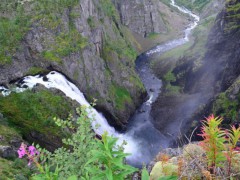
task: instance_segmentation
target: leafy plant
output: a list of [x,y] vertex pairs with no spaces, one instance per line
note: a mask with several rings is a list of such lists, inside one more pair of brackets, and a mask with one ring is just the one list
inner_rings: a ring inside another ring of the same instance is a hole
[[202,122],[201,134],[198,134],[203,137],[203,142],[202,140],[201,145],[206,152],[206,154],[208,162],[209,169],[212,174],[215,174],[216,172],[216,167],[222,166],[221,163],[222,162],[225,160],[225,157],[222,151],[224,150],[225,135],[225,131],[221,130],[219,127],[223,119],[218,117],[214,117],[214,115],[211,115]]
[[64,129],[72,133],[71,137],[63,139],[64,147],[57,149],[53,154],[45,150],[41,150],[42,154],[40,157],[41,160],[48,163],[50,167],[54,167],[59,166],[59,180],[66,179],[71,176],[75,175],[79,178],[85,176],[85,171],[84,166],[90,158],[95,155],[90,151],[93,149],[98,149],[97,144],[96,146],[97,140],[95,139],[95,135],[91,128],[91,124],[92,120],[88,118],[87,107],[83,106],[79,109],[76,110],[79,115],[80,116],[76,119],[70,115],[68,119],[64,120],[55,117],[56,124]]
[[229,138],[226,140],[228,140],[228,144],[226,144],[226,148],[227,152],[226,150],[225,155],[227,158],[228,162],[228,166],[227,173],[229,177],[231,174],[231,172],[232,162],[234,158],[239,152],[236,151],[236,149],[237,143],[240,138],[240,127],[236,128],[233,125],[232,128],[228,134]]
[[141,180],[149,180],[150,178],[149,174],[145,166],[142,170],[141,176]]
[[87,162],[86,167],[87,170],[91,176],[91,180],[107,179],[108,180],[120,180],[124,179],[130,174],[136,171],[137,171],[137,169],[128,165],[124,164],[124,158],[130,154],[123,153],[123,148],[120,147],[116,145],[117,140],[118,139],[107,135],[105,132],[102,136],[102,142],[100,141],[97,142],[98,150],[92,150],[93,157]]

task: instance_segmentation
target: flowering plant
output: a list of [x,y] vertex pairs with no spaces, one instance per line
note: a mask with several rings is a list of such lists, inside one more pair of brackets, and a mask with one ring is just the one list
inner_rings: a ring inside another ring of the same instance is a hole
[[40,155],[39,151],[37,151],[35,147],[31,145],[32,146],[27,147],[27,145],[23,143],[22,143],[18,151],[17,150],[19,157],[19,158],[23,158],[26,155],[29,161],[28,160],[28,165],[29,167],[32,163],[33,161],[37,166],[37,168],[40,164],[38,162],[39,155]]

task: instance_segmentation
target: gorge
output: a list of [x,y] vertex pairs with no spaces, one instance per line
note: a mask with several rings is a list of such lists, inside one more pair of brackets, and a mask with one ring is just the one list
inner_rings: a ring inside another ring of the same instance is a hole
[[[52,151],[61,146],[62,133],[53,125],[51,119],[55,116],[62,119],[66,119],[69,112],[74,114],[74,110],[79,104],[89,107],[93,99],[97,99],[96,106],[88,110],[88,117],[94,120],[92,126],[97,135],[101,135],[105,130],[110,135],[118,138],[118,146],[126,139],[125,152],[132,154],[127,157],[127,163],[139,168],[153,160],[160,151],[166,148],[184,145],[189,133],[194,140],[199,140],[197,137],[200,120],[212,113],[223,116],[225,120],[222,125],[227,128],[231,125],[239,123],[240,106],[239,63],[239,13],[238,2],[233,0],[227,2],[214,0],[201,2],[191,1],[192,7],[187,1],[173,0],[169,2],[161,1],[141,1],[95,0],[78,1],[78,0],[65,1],[57,8],[49,2],[43,8],[44,0],[38,3],[29,1],[23,2],[16,14],[12,13],[11,8],[16,8],[11,3],[0,15],[3,47],[0,51],[0,131],[0,158],[8,157],[7,152],[11,158],[15,158],[17,145],[22,141],[35,142]],[[7,41],[4,37],[7,32],[12,33],[13,38]],[[22,32],[17,31],[19,25],[27,28],[20,28]],[[186,9],[181,5],[187,5],[191,10]],[[13,29],[8,29],[9,24]]]
[[[107,121],[104,116],[96,111],[95,109],[89,110],[89,118],[95,119],[92,125],[96,134],[102,135],[105,130],[108,134],[118,138],[120,145],[124,140],[128,143],[125,147],[125,152],[132,154],[127,159],[129,163],[139,167],[144,163],[146,164],[150,162],[159,151],[161,149],[169,147],[176,138],[167,136],[155,128],[151,122],[151,104],[157,100],[161,87],[161,80],[154,75],[149,65],[149,59],[148,57],[155,53],[159,55],[189,41],[189,37],[192,30],[196,27],[199,20],[199,17],[187,9],[177,6],[174,0],[170,2],[172,6],[178,8],[179,11],[188,15],[193,18],[193,22],[184,30],[184,37],[176,40],[171,41],[155,47],[139,56],[136,61],[136,69],[147,91],[149,98],[147,101],[142,104],[132,117],[125,133],[123,134],[118,133],[113,127],[109,126]],[[90,105],[84,97],[82,92],[62,75],[53,71],[48,74],[43,76],[38,75],[34,76],[28,76],[21,79],[17,82],[18,86],[15,91],[20,92],[27,88],[31,89],[38,84],[42,84],[47,88],[55,88],[63,92],[67,96],[76,101],[81,105],[85,105],[89,107]],[[2,94],[10,95],[3,86]],[[178,128],[172,127],[178,132]],[[95,128],[98,123],[99,127]]]

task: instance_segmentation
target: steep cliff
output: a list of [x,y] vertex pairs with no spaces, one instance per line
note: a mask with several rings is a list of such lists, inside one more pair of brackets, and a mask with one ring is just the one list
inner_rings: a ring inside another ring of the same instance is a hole
[[126,0],[121,1],[117,0],[115,0],[115,3],[120,13],[121,22],[132,30],[132,31],[137,33],[145,37],[151,33],[165,33],[167,32],[167,28],[162,17],[159,7],[160,2],[154,1],[145,0],[141,1],[137,0],[130,1]]
[[41,72],[53,69],[62,72],[76,84],[85,94],[90,101],[94,98],[98,99],[97,107],[109,116],[110,124],[117,126],[122,127],[126,124],[129,117],[141,102],[144,89],[134,69],[135,65],[136,52],[133,48],[134,44],[134,39],[129,32],[128,29],[121,25],[120,18],[118,13],[110,0],[88,0],[82,1],[72,0],[46,1],[42,0],[38,1],[19,1],[14,0],[1,3],[1,12],[0,16],[1,30],[0,71],[0,84],[8,84],[10,81],[28,74]]

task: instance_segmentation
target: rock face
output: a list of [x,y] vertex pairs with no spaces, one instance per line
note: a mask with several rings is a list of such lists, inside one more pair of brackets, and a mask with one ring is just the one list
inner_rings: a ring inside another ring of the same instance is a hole
[[132,1],[126,0],[114,0],[115,4],[119,10],[122,24],[123,24],[130,28],[130,30],[139,34],[145,37],[151,33],[165,33],[167,32],[167,28],[165,24],[161,15],[160,8],[160,2],[152,0],[130,0]]
[[[62,72],[75,83],[91,102],[93,97],[98,99],[97,108],[108,114],[111,120],[109,123],[122,128],[126,124],[129,117],[141,102],[144,94],[144,89],[134,69],[135,66],[134,61],[136,56],[136,52],[132,47],[131,38],[127,29],[121,25],[119,15],[110,0],[106,1],[86,0],[77,3],[70,7],[68,6],[64,7],[61,13],[57,12],[52,12],[58,21],[50,21],[47,15],[37,21],[33,21],[30,29],[24,37],[16,53],[12,56],[12,60],[10,64],[0,64],[0,84],[6,84],[10,81],[30,73],[33,68],[52,69]],[[25,2],[25,8],[28,8],[31,2]],[[113,8],[110,13],[107,8]]]

